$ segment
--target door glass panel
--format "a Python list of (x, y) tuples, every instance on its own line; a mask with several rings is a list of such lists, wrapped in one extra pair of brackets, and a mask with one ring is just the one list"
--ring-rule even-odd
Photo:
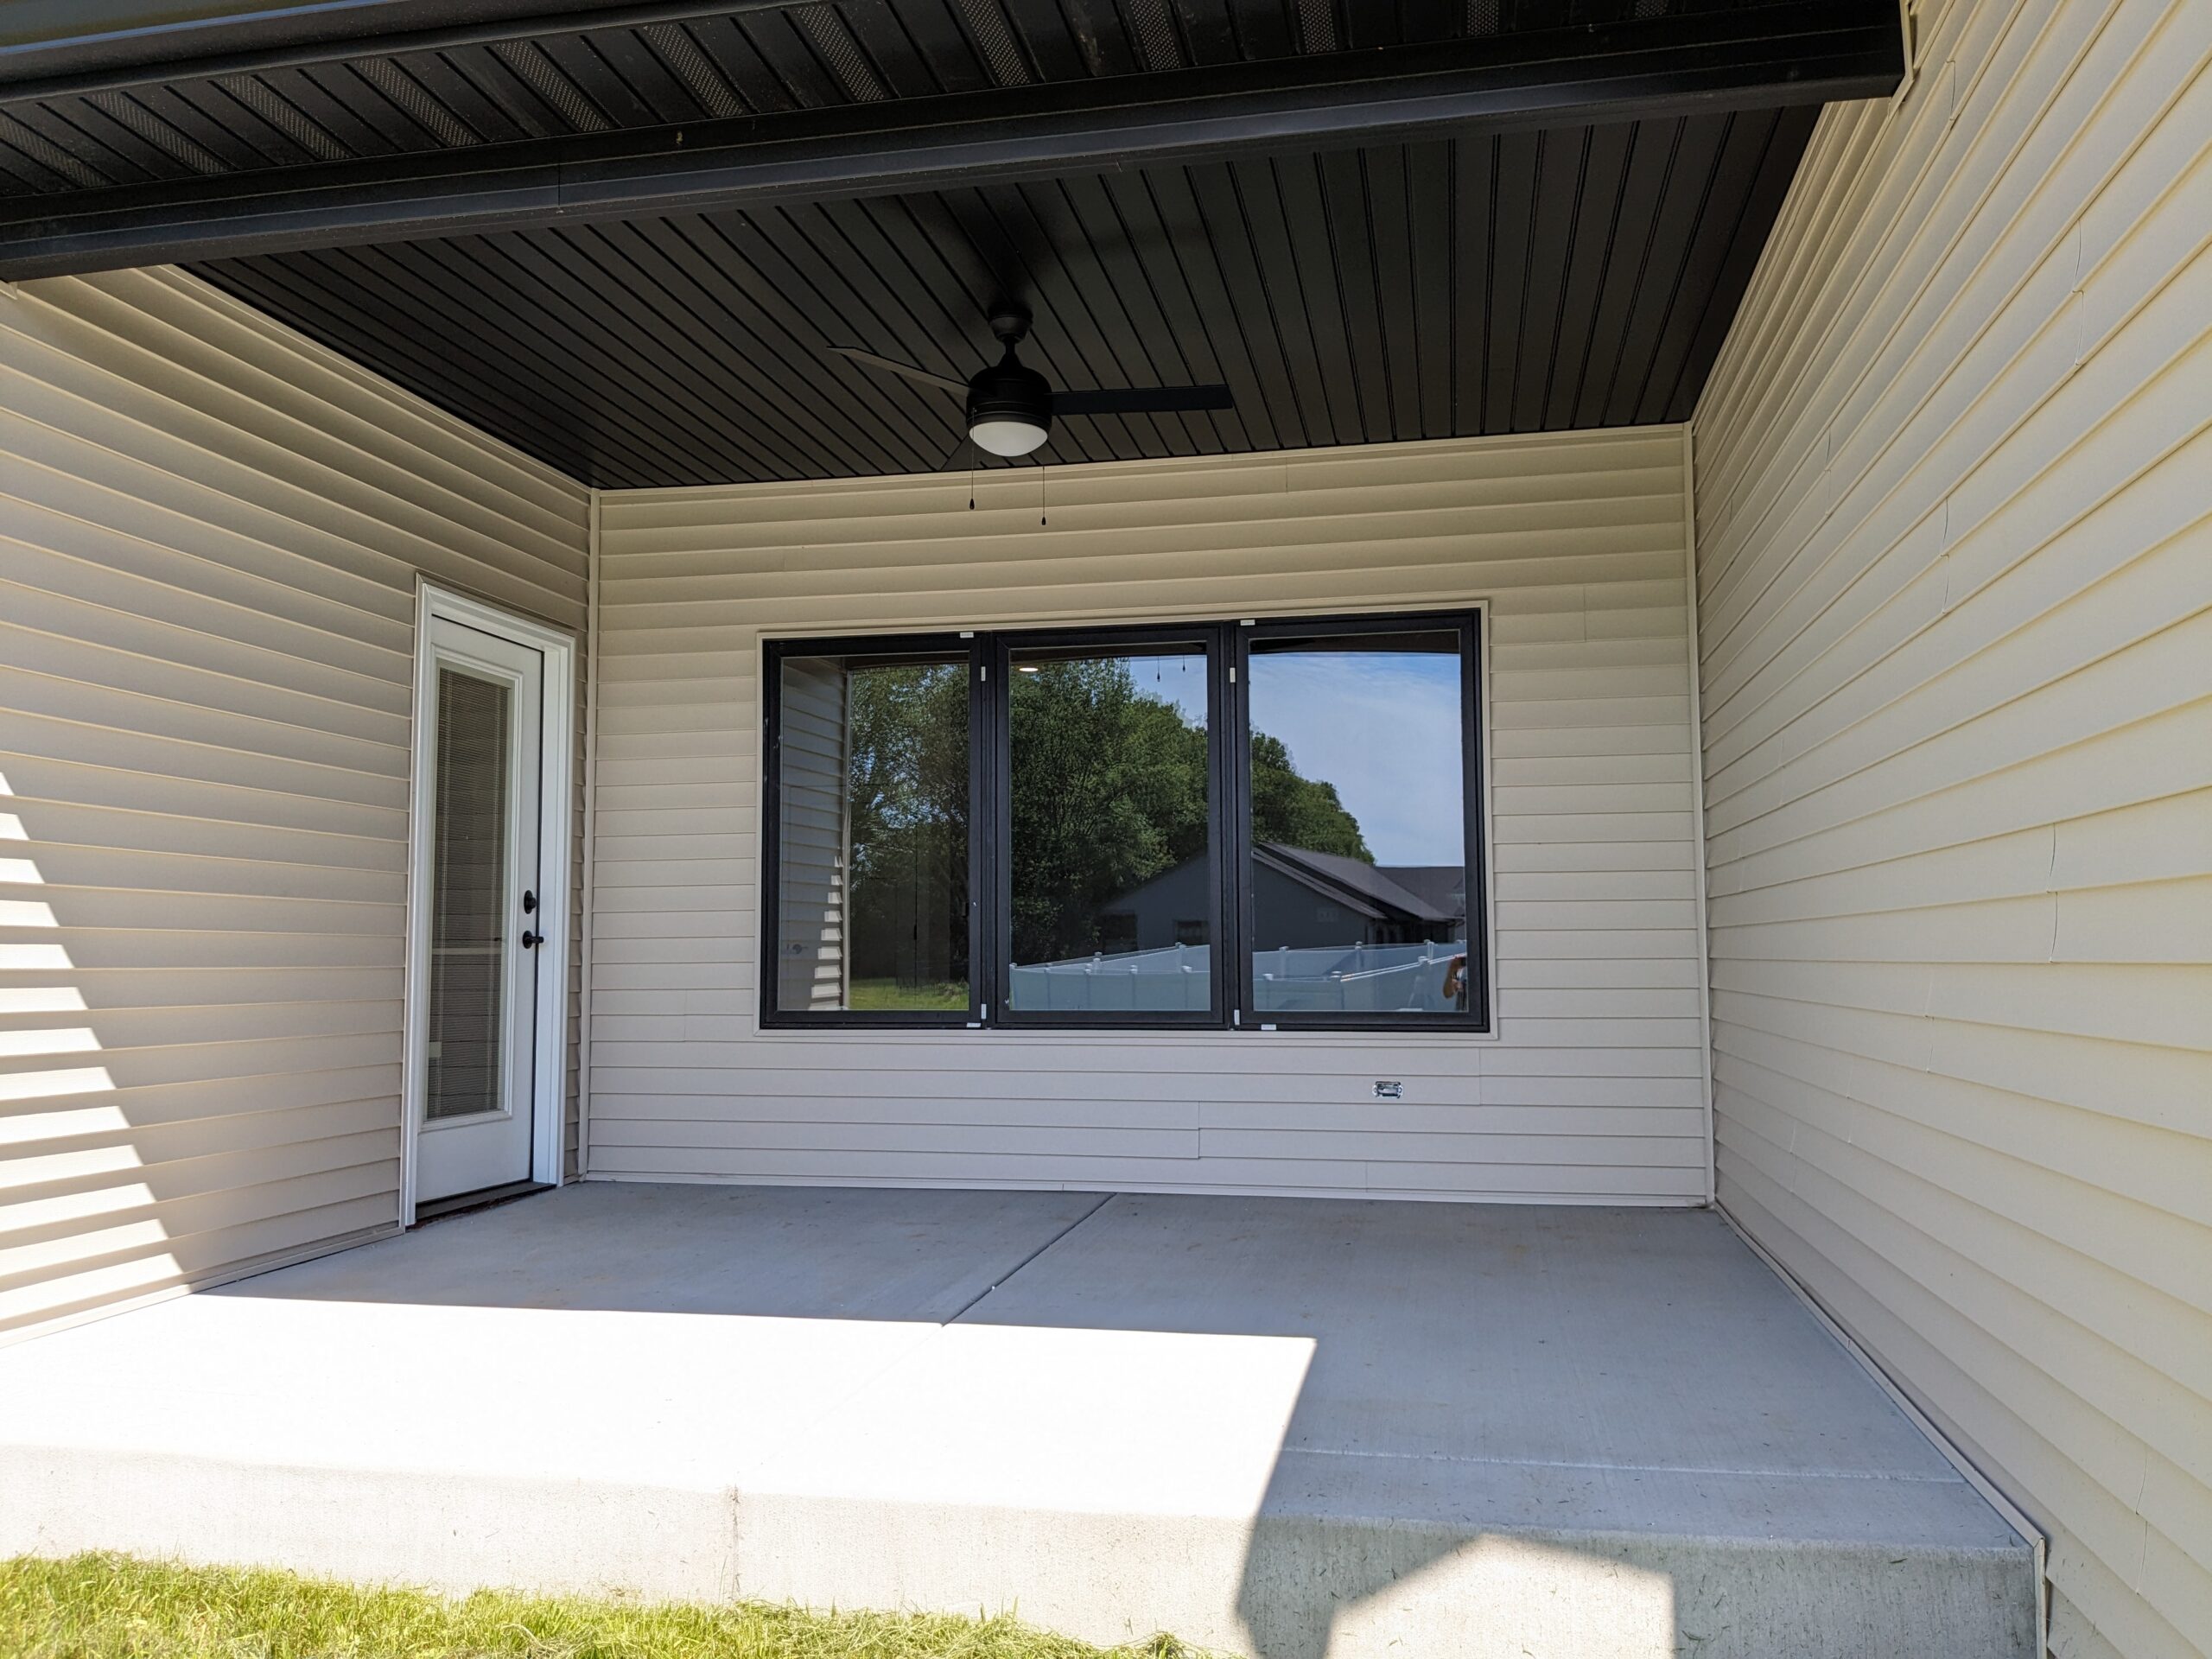
[(1255, 1013), (1452, 1016), (1467, 1010), (1468, 913), (1465, 691), (1460, 636), (1451, 629), (1255, 639), (1249, 655), (1250, 908)]
[(1008, 1007), (1017, 1013), (1204, 1012), (1211, 1009), (1217, 889), (1209, 853), (1207, 647), (1196, 641), (1109, 649), (1094, 646), (1025, 649), (1012, 652), (1008, 689), (1011, 939)]
[(791, 657), (783, 660), (779, 701), (777, 1007), (783, 1011), (967, 1012), (971, 1003), (969, 948), (969, 668), (965, 655)]
[(510, 936), (507, 912), (510, 748), (512, 722), (512, 689), (505, 684), (442, 665), (438, 670), (432, 852), (427, 1116), (433, 1121), (501, 1109), (504, 1037), (503, 1000)]

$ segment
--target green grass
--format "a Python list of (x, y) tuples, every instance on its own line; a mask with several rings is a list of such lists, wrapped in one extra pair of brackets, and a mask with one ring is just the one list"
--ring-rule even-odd
[(0, 1653), (10, 1659), (1201, 1659), (1197, 1652), (1166, 1637), (1109, 1650), (1036, 1630), (1013, 1619), (815, 1612), (755, 1604), (698, 1607), (485, 1592), (454, 1599), (409, 1590), (357, 1588), (274, 1571), (188, 1567), (92, 1554), (60, 1560), (0, 1560)]
[(849, 1007), (855, 1011), (938, 1011), (966, 1009), (969, 1005), (969, 992), (965, 983), (932, 982), (905, 988), (894, 978), (853, 980), (849, 986)]

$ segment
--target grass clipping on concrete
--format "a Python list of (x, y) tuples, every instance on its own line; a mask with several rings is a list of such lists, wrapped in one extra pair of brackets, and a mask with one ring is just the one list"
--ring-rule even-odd
[(456, 1599), (406, 1589), (365, 1589), (276, 1571), (181, 1567), (90, 1554), (59, 1560), (19, 1558), (0, 1562), (0, 1653), (10, 1659), (1202, 1659), (1197, 1651), (1164, 1636), (1109, 1650), (1036, 1630), (1013, 1618), (821, 1612), (754, 1604), (697, 1607), (482, 1592)]

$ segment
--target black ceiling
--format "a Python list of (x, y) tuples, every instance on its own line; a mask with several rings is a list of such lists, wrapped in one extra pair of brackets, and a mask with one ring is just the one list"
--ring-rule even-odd
[[(404, 14), (410, 30), (371, 40), (276, 47), (238, 24), (168, 35), (219, 48), (189, 62), (113, 63), (79, 41), (0, 52), (0, 197), (217, 176), (261, 168), (681, 124), (715, 119), (1422, 43), (1757, 8), (1773, 0), (728, 0), (604, 6), (585, 13), (540, 1), (528, 9), (449, 1), (441, 9), (378, 0), (365, 10)], [(74, 0), (83, 10), (168, 15), (190, 8)], [(612, 27), (575, 27), (598, 18), (626, 19)], [(460, 21), (424, 29), (439, 15)]]
[(1067, 418), (1039, 458), (1077, 461), (1656, 423), (1690, 412), (1827, 96), (1865, 96), (1894, 84), (1901, 60), (1893, 0), (608, 0), (40, 1), (80, 31), (0, 37), (0, 274), (19, 276), (171, 259), (591, 485), (632, 486), (896, 474), (963, 461), (958, 397), (864, 370), (826, 348), (856, 346), (962, 380), (997, 352), (986, 321), (995, 301), (1022, 301), (1036, 316), (1025, 358), (1062, 389), (1226, 381), (1236, 406), (1224, 414)]
[(966, 191), (251, 258), (199, 268), (219, 284), (588, 482), (607, 487), (912, 472), (938, 467), (960, 444), (958, 397), (859, 368), (823, 349), (856, 345), (963, 379), (996, 352), (985, 317), (1000, 294), (1026, 301), (1037, 318), (1026, 359), (1062, 387), (1225, 380), (1237, 397), (1231, 414), (1068, 420), (1057, 428), (1046, 459), (1103, 460), (1633, 423), (1681, 418), (1694, 402), (1802, 152), (1815, 111), (1795, 109), (1178, 167)]

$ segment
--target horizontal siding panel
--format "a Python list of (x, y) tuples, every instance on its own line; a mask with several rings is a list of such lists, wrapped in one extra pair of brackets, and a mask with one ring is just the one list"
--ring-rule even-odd
[(374, 1164), (384, 1181), (396, 1192), (397, 1132), (386, 1101), (371, 1097), (335, 1106), (271, 1109), (194, 1123), (175, 1124), (149, 1135), (145, 1147), (114, 1137), (80, 1136), (73, 1149), (58, 1152), (42, 1147), (16, 1172), (27, 1177), (0, 1188), (0, 1236), (60, 1236), (85, 1224), (130, 1214), (157, 1224), (166, 1222), (168, 1205), (179, 1198), (202, 1195), (215, 1202), (289, 1173)]
[(1705, 1154), (1702, 1135), (1666, 1137), (1610, 1132), (1584, 1136), (1514, 1135), (1510, 1133), (1447, 1134), (1356, 1129), (1306, 1131), (1273, 1128), (1251, 1130), (1205, 1128), (1199, 1138), (1206, 1156), (1349, 1157), (1389, 1163), (1440, 1166), (1490, 1164), (1618, 1166), (1649, 1170), (1675, 1167), (1703, 1172)]
[(1092, 1157), (1195, 1158), (1198, 1151), (1198, 1131), (1103, 1128), (1076, 1123), (906, 1124), (877, 1121), (850, 1124), (818, 1117), (793, 1122), (721, 1119), (710, 1121), (619, 1120), (594, 1125), (594, 1147), (624, 1148), (643, 1157), (652, 1148), (719, 1149), (736, 1153), (906, 1154), (951, 1154), (974, 1153), (987, 1158), (1027, 1154)]
[[(30, 774), (24, 791), (64, 805), (87, 802), (130, 807), (139, 804), (216, 818), (323, 828), (342, 834), (362, 826), (375, 830), (379, 814), (404, 823), (406, 785), (385, 774), (343, 770), (203, 743), (182, 743), (141, 731), (20, 712), (6, 734), (11, 776)], [(38, 781), (45, 777), (68, 779), (47, 786)]]
[[(377, 652), (334, 635), (284, 627), (271, 618), (255, 628), (255, 644), (243, 648), (224, 632), (240, 624), (235, 607), (209, 606), (184, 590), (134, 582), (73, 584), (85, 591), (63, 597), (26, 581), (40, 563), (29, 549), (11, 548), (3, 567), (11, 574), (0, 586), (10, 624), (27, 632), (115, 650), (124, 662), (143, 660), (226, 677), (246, 687), (272, 687), (324, 699), (334, 713), (358, 709), (365, 720), (379, 715), (405, 721), (409, 710), (404, 689), (391, 683), (392, 654)], [(53, 560), (38, 572), (48, 581), (66, 580), (85, 566)], [(118, 608), (118, 600), (154, 614), (134, 616)], [(355, 658), (357, 666), (331, 659)]]
[[(1885, 1161), (1949, 1191), (1964, 1185), (2005, 1194), (2012, 1210), (2053, 1205), (2046, 1236), (2007, 1237), (2005, 1248), (2044, 1262), (2054, 1303), (2065, 1300), (2061, 1284), (2082, 1279), (2074, 1255), (2104, 1263), (2121, 1277), (2099, 1280), (2094, 1301), (2075, 1303), (2070, 1316), (2085, 1325), (2122, 1318), (2138, 1326), (2139, 1352), (2162, 1357), (2199, 1393), (2205, 1393), (2203, 1328), (2195, 1315), (2212, 1312), (2212, 1288), (2187, 1269), (2174, 1247), (2186, 1245), (2191, 1223), (2201, 1224), (2202, 1203), (2183, 1202), (2195, 1214), (2145, 1214), (2146, 1205), (2038, 1166), (2031, 1153), (2020, 1158), (1969, 1141), (1966, 1125), (1955, 1135), (1885, 1106), (1851, 1102), (1811, 1083), (1722, 1054), (1715, 1075), (1750, 1121), (1777, 1143), (1821, 1147), (1826, 1164), (1853, 1166), (1877, 1182)], [(2175, 1149), (2176, 1137), (2140, 1133), (2111, 1137), (2133, 1159)], [(1932, 1231), (1962, 1219), (1927, 1193), (1920, 1193)], [(2184, 1163), (2201, 1168), (2202, 1155), (2183, 1151)], [(1823, 1124), (1847, 1127), (1847, 1135), (1831, 1135)], [(1988, 1212), (1976, 1212), (1974, 1226), (1991, 1221)], [(2056, 1243), (2070, 1252), (2064, 1258), (2050, 1254)]]
[[(235, 855), (251, 852), (257, 837), (234, 832), (222, 843), (232, 856), (219, 856), (100, 846), (44, 843), (37, 859), (0, 860), (0, 871), (19, 865), (19, 879), (44, 887), (48, 902), (58, 889), (85, 889), (151, 895), (162, 905), (169, 894), (195, 899), (219, 895), (253, 895), (276, 900), (315, 899), (326, 893), (337, 903), (389, 905), (404, 901), (404, 872), (387, 868), (355, 868), (336, 859), (323, 864)], [(390, 844), (361, 840), (351, 848), (388, 865)], [(326, 837), (314, 850), (344, 854), (349, 845)]]
[[(365, 1098), (397, 1095), (398, 1066), (397, 1057), (377, 1065), (265, 1077), (245, 1076), (198, 1082), (168, 1082), (132, 1090), (111, 1090), (96, 1075), (80, 1092), (47, 1102), (12, 1104), (0, 1118), (0, 1144), (24, 1145), (168, 1124), (349, 1103)], [(0, 1184), (10, 1179), (11, 1166), (0, 1169)]]
[(415, 586), (425, 573), (572, 627), (583, 621), (588, 501), (583, 491), (177, 272), (139, 271), (24, 285), (0, 301), (0, 499), (8, 508), (0, 558), (0, 1331), (236, 1273), (397, 1224), (402, 994)]
[[(1837, 1067), (1862, 1057), (1920, 1071), (1935, 1071), (2000, 1090), (2032, 1094), (2106, 1117), (2201, 1133), (2201, 1105), (2212, 1082), (2212, 1054), (2180, 1046), (2117, 1045), (1992, 1021), (1968, 1023), (1931, 1016), (1866, 1013), (1834, 1002), (1794, 1002), (1721, 991), (1713, 996), (1716, 1020), (1726, 1004), (1731, 1041), (1754, 1033), (1830, 1051), (1820, 1058)], [(2123, 1091), (2111, 1087), (2110, 1066), (2126, 1065), (2130, 1085)]]
[(1718, 1168), (1720, 1198), (2050, 1536), (2052, 1651), (2069, 1659), (2201, 1659), (2212, 1650), (2212, 449), (2203, 394), (2212, 360), (2212, 11), (2162, 0), (1923, 4), (1920, 73), (1899, 101), (1827, 111), (1694, 420)]
[(2212, 964), (2187, 964), (2183, 971), (2133, 964), (1854, 963), (1724, 960), (1714, 964), (1713, 984), (1716, 993), (1742, 993), (1796, 1001), (2004, 1026), (2031, 1014), (2036, 1029), (2058, 1034), (2194, 1048), (2212, 1047)]
[(133, 1246), (124, 1258), (60, 1274), (0, 1293), (0, 1325), (13, 1328), (42, 1325), (114, 1304), (213, 1279), (246, 1274), (308, 1254), (359, 1242), (394, 1230), (397, 1205), (396, 1191), (163, 1238), (154, 1243)]
[[(1681, 433), (1673, 429), (1392, 446), (1303, 455), (1054, 468), (1041, 526), (1034, 480), (982, 478), (971, 512), (964, 479), (609, 493), (602, 498), (601, 743), (597, 763), (590, 1172), (604, 1177), (892, 1182), (1697, 1202), (1706, 1180)], [(1500, 1041), (1252, 1033), (1095, 1037), (1072, 1033), (762, 1033), (757, 1029), (760, 645), (763, 634), (969, 628), (1460, 605), (1488, 601)], [(1402, 1102), (1373, 1099), (1376, 1078), (1402, 1082)]]
[[(396, 1136), (388, 1126), (369, 1135), (296, 1143), (251, 1160), (223, 1159), (213, 1169), (175, 1166), (131, 1185), (149, 1195), (159, 1184), (159, 1214), (146, 1213), (138, 1217), (110, 1212), (89, 1228), (79, 1215), (58, 1226), (13, 1228), (0, 1236), (0, 1282), (20, 1285), (51, 1275), (52, 1269), (214, 1227), (359, 1198), (395, 1193), (391, 1173)], [(242, 1185), (236, 1171), (242, 1165), (251, 1171), (251, 1183)]]
[[(64, 1031), (82, 1033), (86, 1050), (105, 1056), (131, 1050), (241, 1040), (259, 1037), (332, 1037), (365, 1033), (387, 1036), (392, 1032), (388, 1000), (315, 1002), (264, 996), (229, 1005), (184, 1004), (164, 1007), (104, 1007), (31, 1015), (17, 1014), (0, 1005), (0, 1056), (30, 1051), (34, 1039)], [(41, 1042), (37, 1048), (52, 1052), (51, 1045)], [(389, 990), (389, 978), (377, 988)]]

